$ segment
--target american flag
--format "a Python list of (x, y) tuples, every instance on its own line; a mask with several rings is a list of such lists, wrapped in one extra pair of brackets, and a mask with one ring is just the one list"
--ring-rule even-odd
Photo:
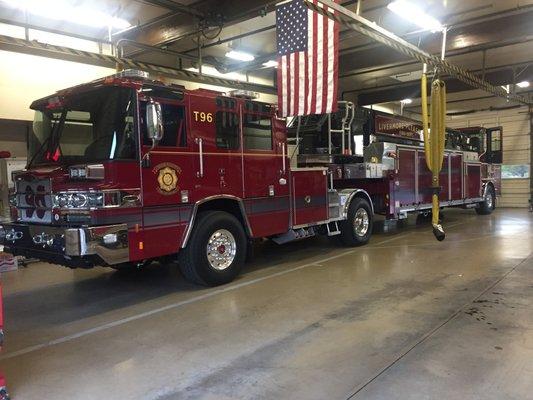
[[(337, 110), (339, 27), (338, 23), (308, 8), (302, 0), (293, 0), (277, 7), (276, 12), (278, 67), (277, 77), (278, 83), (278, 102), (279, 112), (282, 117), (315, 114), (331, 113)], [(319, 7), (323, 7), (321, 3), (317, 0), (311, 1)]]

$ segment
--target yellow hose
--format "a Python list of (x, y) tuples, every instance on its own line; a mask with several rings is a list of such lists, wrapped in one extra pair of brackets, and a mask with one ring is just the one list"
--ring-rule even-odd
[(439, 213), (440, 207), (438, 194), (440, 189), (439, 177), (442, 166), (444, 156), (445, 136), (446, 96), (446, 92), (445, 83), (438, 79), (433, 81), (431, 89), (431, 123), (430, 130), (428, 126), (427, 87), (427, 77), (424, 71), (421, 81), (422, 119), (423, 126), (424, 144), (427, 165), (432, 174), (432, 187), (433, 191), (432, 200), (432, 219), (433, 233), (439, 241), (444, 240), (445, 234), (442, 227), (439, 223)]

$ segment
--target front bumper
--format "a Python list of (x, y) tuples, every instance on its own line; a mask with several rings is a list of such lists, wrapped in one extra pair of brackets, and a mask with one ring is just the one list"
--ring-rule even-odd
[(103, 226), (71, 228), (29, 224), (13, 223), (5, 223), (0, 225), (0, 244), (4, 245), (4, 250), (14, 255), (21, 255), (71, 267), (91, 267), (97, 265), (113, 265), (128, 262), (129, 258), (128, 230), (126, 224)]

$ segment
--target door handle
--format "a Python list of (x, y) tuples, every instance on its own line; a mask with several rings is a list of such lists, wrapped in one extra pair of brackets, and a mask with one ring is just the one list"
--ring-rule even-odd
[(197, 176), (199, 177), (203, 177), (204, 175), (203, 153), (203, 139), (201, 138), (196, 138), (195, 141), (198, 144), (199, 148), (199, 171), (197, 172)]
[(281, 143), (282, 151), (282, 156), (283, 174), (287, 173), (286, 172), (286, 147), (285, 143)]

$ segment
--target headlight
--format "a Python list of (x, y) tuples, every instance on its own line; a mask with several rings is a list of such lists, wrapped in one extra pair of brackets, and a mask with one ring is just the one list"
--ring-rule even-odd
[(65, 193), (62, 193), (54, 195), (54, 206), (62, 208), (66, 208), (68, 206), (69, 200), (69, 195)]
[(87, 197), (89, 207), (102, 207), (104, 204), (104, 197), (103, 193), (99, 192), (95, 192), (97, 193), (89, 193)]
[(104, 197), (103, 193), (99, 192), (92, 192), (88, 193), (82, 192), (64, 192), (55, 194), (53, 198), (54, 206), (55, 207), (66, 209), (77, 209), (96, 208), (104, 206)]
[(70, 200), (70, 205), (74, 208), (82, 208), (87, 206), (87, 195), (82, 193), (75, 193), (71, 195)]

